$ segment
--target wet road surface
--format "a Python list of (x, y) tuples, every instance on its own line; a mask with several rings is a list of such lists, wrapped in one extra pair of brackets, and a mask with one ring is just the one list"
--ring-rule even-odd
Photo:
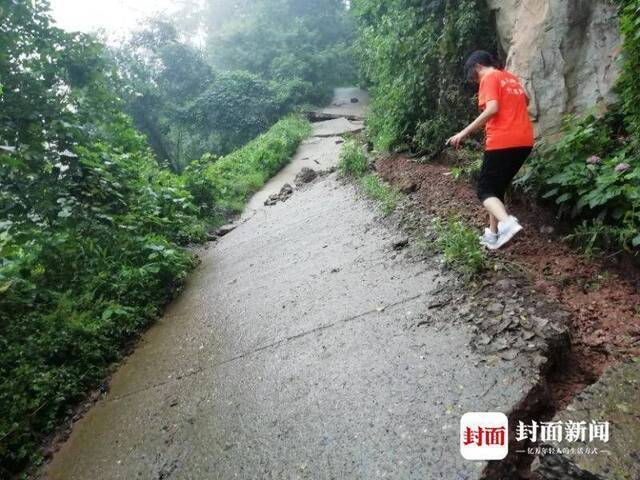
[[(56, 455), (45, 473), (51, 479), (369, 479), (373, 478), (458, 480), (479, 478), (484, 463), (465, 462), (459, 455), (459, 416), (468, 411), (508, 411), (530, 386), (525, 378), (503, 364), (487, 367), (469, 347), (470, 331), (462, 322), (433, 322), (415, 326), (429, 316), (428, 305), (440, 287), (452, 280), (435, 267), (412, 260), (390, 248), (398, 233), (381, 224), (376, 207), (360, 197), (354, 187), (329, 174), (295, 192), (289, 200), (271, 207), (261, 206), (262, 191), (250, 205), (237, 228), (201, 252), (202, 263), (183, 292), (158, 323), (145, 334), (138, 348), (113, 375), (110, 392), (76, 424), (71, 436)], [(265, 187), (276, 190), (312, 158), (321, 159), (323, 168), (337, 164), (338, 137), (312, 137), (302, 145), (294, 163)], [(326, 132), (331, 125), (316, 125), (316, 131)]]

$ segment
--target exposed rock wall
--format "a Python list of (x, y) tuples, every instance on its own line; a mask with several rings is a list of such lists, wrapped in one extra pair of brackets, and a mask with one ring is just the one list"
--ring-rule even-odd
[(507, 69), (520, 76), (531, 97), (530, 113), (535, 120), (538, 135), (547, 135), (557, 131), (564, 115), (571, 113), (583, 113), (594, 110), (601, 113), (615, 98), (612, 88), (619, 74), (619, 62), (621, 39), (619, 28), (618, 3), (612, 0), (487, 0), (490, 8), (495, 12), (498, 33), (501, 46), (507, 56)]

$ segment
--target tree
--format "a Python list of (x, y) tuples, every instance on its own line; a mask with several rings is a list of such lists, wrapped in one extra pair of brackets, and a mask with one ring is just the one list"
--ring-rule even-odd
[(377, 147), (384, 150), (404, 143), (431, 155), (437, 154), (441, 149), (447, 136), (466, 123), (475, 111), (472, 89), (464, 83), (462, 68), (466, 55), (479, 48), (491, 50), (496, 48), (496, 37), (486, 3), (481, 0), (432, 0), (428, 1), (410, 0), (392, 0), (385, 2), (370, 0), (352, 0), (352, 10), (357, 22), (359, 35), (357, 50), (363, 75), (372, 89), (372, 112), (368, 126)]
[(0, 230), (0, 438), (0, 477), (5, 478), (25, 467), (45, 434), (51, 431), (69, 406), (104, 377), (106, 367), (116, 359), (123, 341), (144, 325), (170, 296), (193, 263), (190, 256), (176, 245), (204, 237), (199, 211), (180, 179), (159, 167), (142, 136), (133, 129), (131, 119), (122, 112), (122, 103), (112, 88), (120, 81), (102, 46), (87, 35), (66, 33), (52, 26), (47, 1), (2, 1), (0, 23)]
[[(349, 44), (352, 30), (345, 6), (339, 0), (322, 0), (315, 2), (292, 0), (225, 1), (211, 0), (200, 6), (198, 0), (185, 0), (182, 10), (175, 19), (156, 19), (149, 22), (114, 53), (122, 77), (121, 94), (139, 129), (144, 132), (159, 159), (179, 172), (191, 161), (207, 153), (223, 156), (272, 125), (280, 117), (304, 105), (325, 103), (330, 99), (334, 86), (352, 82), (355, 76)], [(195, 31), (206, 34), (206, 48), (201, 52), (186, 40)]]
[(213, 79), (212, 68), (205, 62), (202, 54), (193, 47), (179, 40), (179, 35), (175, 27), (170, 23), (160, 19), (151, 20), (142, 30), (137, 32), (123, 45), (113, 50), (114, 59), (118, 66), (122, 81), (118, 83), (120, 94), (125, 100), (128, 112), (132, 115), (138, 128), (146, 135), (159, 160), (172, 166), (174, 170), (180, 171), (189, 161), (216, 147), (208, 142), (208, 133), (186, 126), (181, 111), (184, 106), (202, 93)]

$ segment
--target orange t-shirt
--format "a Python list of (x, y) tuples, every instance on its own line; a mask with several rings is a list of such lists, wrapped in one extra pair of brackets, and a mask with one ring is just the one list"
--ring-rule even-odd
[(486, 123), (486, 151), (518, 147), (532, 147), (534, 143), (533, 125), (529, 118), (526, 93), (517, 77), (504, 70), (496, 70), (484, 76), (480, 82), (478, 99), (480, 107), (483, 111), (488, 101), (497, 99), (499, 107), (499, 112)]

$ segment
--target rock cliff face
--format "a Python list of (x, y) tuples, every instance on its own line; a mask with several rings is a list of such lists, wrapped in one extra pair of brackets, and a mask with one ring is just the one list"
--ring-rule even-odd
[(498, 33), (501, 46), (507, 57), (507, 69), (520, 76), (532, 99), (530, 111), (536, 122), (538, 136), (551, 134), (558, 130), (564, 115), (571, 113), (602, 112), (615, 98), (612, 88), (619, 74), (619, 58), (621, 43), (617, 2), (610, 0), (488, 0), (489, 7), (495, 12)]

